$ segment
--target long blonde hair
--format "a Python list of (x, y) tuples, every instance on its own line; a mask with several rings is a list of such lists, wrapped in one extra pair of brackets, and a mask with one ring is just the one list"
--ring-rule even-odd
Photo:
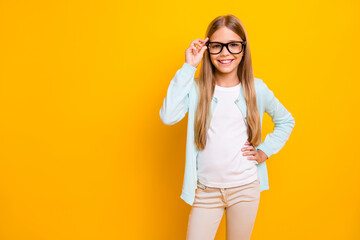
[[(209, 24), (205, 38), (209, 36), (209, 39), (216, 30), (224, 26), (228, 28), (240, 36), (246, 43), (242, 59), (238, 67), (237, 73), (244, 91), (244, 94), (247, 106), (247, 118), (248, 128), (247, 126), (248, 141), (255, 147), (261, 143), (261, 123), (256, 101), (256, 94), (254, 84), (254, 77), (251, 58), (250, 48), (246, 30), (242, 22), (238, 18), (230, 14), (217, 17)], [(195, 79), (196, 82), (199, 88), (199, 95), (197, 108), (195, 116), (194, 137), (195, 145), (197, 149), (202, 150), (206, 147), (206, 137), (207, 131), (210, 125), (210, 117), (211, 103), (215, 87), (215, 81), (214, 74), (215, 68), (211, 62), (207, 48), (204, 54), (200, 71), (199, 78)]]

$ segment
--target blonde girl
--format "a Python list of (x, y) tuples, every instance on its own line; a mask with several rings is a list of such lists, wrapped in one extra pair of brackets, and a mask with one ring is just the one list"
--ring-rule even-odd
[[(295, 123), (293, 116), (278, 100), (262, 79), (254, 78), (250, 50), (249, 40), (244, 26), (240, 20), (233, 15), (229, 14), (214, 19), (209, 25), (204, 39), (194, 39), (185, 53), (185, 62), (172, 79), (167, 90), (167, 94), (160, 110), (160, 118), (166, 125), (172, 125), (180, 121), (188, 112), (185, 171), (181, 198), (192, 207), (189, 216), (187, 234), (187, 240), (206, 240), (214, 239), (224, 212), (226, 213), (226, 234), (228, 240), (246, 240), (250, 239), (259, 204), (261, 191), (269, 189), (266, 161), (270, 156), (280, 151), (289, 138)], [(261, 132), (262, 120), (264, 112), (268, 113), (275, 124), (274, 131), (266, 136), (264, 142), (261, 141)], [(199, 78), (194, 78), (195, 73), (202, 60)]]

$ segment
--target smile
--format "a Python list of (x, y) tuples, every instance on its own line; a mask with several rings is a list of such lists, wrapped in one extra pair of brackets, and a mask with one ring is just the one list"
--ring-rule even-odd
[(223, 61), (217, 60), (223, 65), (229, 65), (235, 60), (234, 59), (230, 60)]

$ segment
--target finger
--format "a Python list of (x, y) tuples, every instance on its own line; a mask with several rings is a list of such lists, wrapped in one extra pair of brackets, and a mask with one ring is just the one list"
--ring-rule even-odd
[(246, 158), (249, 160), (256, 160), (256, 157), (254, 156), (250, 156)]
[(200, 40), (203, 44), (207, 42), (209, 39), (207, 36), (204, 40)]
[(195, 40), (191, 43), (190, 47), (192, 47), (197, 48), (202, 46), (200, 42), (198, 41), (200, 40)]
[(206, 49), (207, 47), (206, 46), (202, 46), (198, 45), (197, 47), (193, 47), (195, 48), (197, 53), (201, 53), (199, 52), (203, 53)]
[(199, 38), (200, 39), (196, 39), (192, 41), (192, 45), (194, 46), (199, 45), (201, 46), (205, 44), (204, 43), (203, 41), (205, 40), (203, 40)]
[(196, 48), (192, 46), (191, 48), (193, 52), (193, 54), (197, 53), (197, 49)]
[(256, 164), (259, 164), (259, 159), (257, 159), (256, 157), (252, 159), (247, 159), (251, 161), (256, 161)]
[(244, 151), (249, 150), (254, 150), (254, 147), (252, 146), (248, 146), (241, 149), (242, 150)]
[(191, 45), (195, 47), (197, 46), (195, 45), (200, 45), (201, 43), (200, 44), (200, 39), (196, 39), (198, 40), (193, 40)]
[(249, 154), (251, 155), (246, 158), (250, 159), (256, 159), (259, 157), (255, 154)]
[(208, 42), (208, 37), (204, 38), (206, 39), (200, 39), (202, 38), (196, 39), (195, 38), (194, 42), (198, 42), (202, 44), (204, 44), (207, 40)]
[(244, 156), (254, 156), (256, 155), (249, 153), (251, 152), (247, 152), (242, 155)]
[(255, 152), (251, 150), (248, 151), (243, 153), (244, 156), (251, 155), (256, 155), (256, 152)]
[(200, 52), (201, 54), (205, 53), (203, 52), (208, 48), (205, 46), (203, 46)]
[(198, 39), (197, 41), (197, 39), (192, 41), (191, 42), (189, 47), (196, 47)]

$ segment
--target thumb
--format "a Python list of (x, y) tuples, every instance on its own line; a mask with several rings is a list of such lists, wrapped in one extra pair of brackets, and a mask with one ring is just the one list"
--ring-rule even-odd
[(207, 46), (203, 46), (200, 52), (202, 55), (204, 52), (207, 48)]

